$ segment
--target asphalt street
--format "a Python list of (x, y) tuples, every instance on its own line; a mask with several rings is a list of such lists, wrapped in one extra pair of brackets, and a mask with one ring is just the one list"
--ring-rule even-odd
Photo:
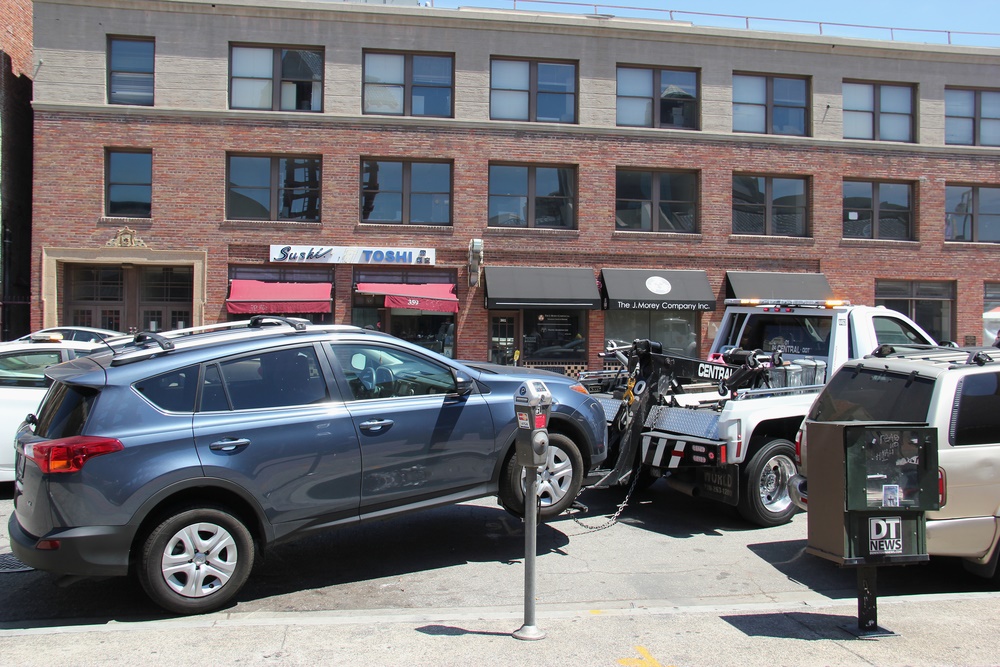
[[(585, 665), (677, 666), (718, 665), (1000, 665), (999, 594), (948, 559), (915, 566), (879, 568), (878, 621), (892, 636), (862, 639), (851, 633), (858, 626), (856, 572), (804, 553), (807, 517), (799, 515), (787, 526), (756, 530), (724, 508), (686, 498), (657, 485), (631, 502), (616, 525), (597, 531), (623, 498), (618, 490), (585, 492), (588, 514), (579, 524), (567, 516), (538, 528), (536, 623), (546, 638), (524, 642), (511, 636), (524, 622), (522, 525), (489, 500), (447, 507), (295, 541), (271, 548), (234, 606), (214, 614), (187, 618), (167, 617), (151, 605), (131, 580), (89, 581), (59, 588), (53, 576), (39, 572), (0, 572), (0, 662), (5, 665)], [(5, 526), (11, 507), (9, 487), (0, 486), (0, 516)], [(1, 531), (0, 556), (8, 551), (6, 531)]]

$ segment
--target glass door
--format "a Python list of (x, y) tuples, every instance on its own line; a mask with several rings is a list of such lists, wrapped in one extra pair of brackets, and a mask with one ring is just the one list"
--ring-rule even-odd
[(518, 313), (512, 312), (510, 313), (494, 313), (491, 318), (490, 353), (490, 361), (502, 365), (515, 365), (515, 351), (518, 345), (519, 319)]

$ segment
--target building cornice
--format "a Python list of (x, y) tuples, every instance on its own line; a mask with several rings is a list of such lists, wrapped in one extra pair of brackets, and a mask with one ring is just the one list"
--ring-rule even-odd
[(1000, 65), (1000, 48), (929, 44), (696, 26), (686, 22), (587, 14), (577, 15), (465, 7), (457, 9), (323, 2), (312, 0), (36, 0), (37, 4), (67, 5), (147, 12), (190, 13), (213, 15), (231, 15), (257, 18), (390, 24), (405, 26), (447, 27), (524, 33), (560, 34), (594, 38), (681, 42), (720, 47), (764, 49), (844, 55)]

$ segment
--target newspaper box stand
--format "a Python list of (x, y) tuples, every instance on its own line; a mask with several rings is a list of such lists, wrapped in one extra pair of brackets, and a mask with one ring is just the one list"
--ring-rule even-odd
[(894, 634), (878, 627), (876, 604), (876, 570), (877, 566), (906, 564), (927, 561), (925, 512), (939, 509), (937, 430), (922, 424), (859, 422), (808, 423), (809, 504), (807, 552), (833, 561), (841, 565), (858, 567), (858, 628), (855, 634), (868, 637)]

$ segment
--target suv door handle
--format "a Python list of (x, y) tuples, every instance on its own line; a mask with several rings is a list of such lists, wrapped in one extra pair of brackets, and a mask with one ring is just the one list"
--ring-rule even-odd
[(379, 431), (384, 428), (386, 429), (395, 423), (391, 420), (386, 419), (384, 420), (376, 419), (363, 422), (359, 425), (360, 430), (371, 431)]
[(236, 439), (228, 438), (213, 442), (209, 446), (210, 450), (228, 453), (235, 452), (248, 446), (251, 441), (246, 438), (242, 438)]

